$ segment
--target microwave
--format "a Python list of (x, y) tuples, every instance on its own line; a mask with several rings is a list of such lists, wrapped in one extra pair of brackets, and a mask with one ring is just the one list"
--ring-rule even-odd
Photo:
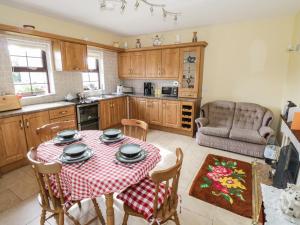
[(170, 97), (178, 97), (178, 87), (162, 87), (162, 89), (161, 93), (163, 96)]

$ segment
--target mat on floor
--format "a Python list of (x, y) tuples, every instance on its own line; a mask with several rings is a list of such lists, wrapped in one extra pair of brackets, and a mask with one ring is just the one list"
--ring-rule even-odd
[(206, 157), (205, 161), (194, 180), (189, 194), (194, 197), (217, 206), (228, 210), (239, 215), (250, 218), (252, 217), (252, 167), (250, 163), (215, 155), (210, 154)]

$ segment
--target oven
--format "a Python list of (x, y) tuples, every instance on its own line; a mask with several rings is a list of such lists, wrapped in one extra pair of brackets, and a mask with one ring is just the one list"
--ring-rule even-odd
[(99, 125), (98, 106), (98, 102), (94, 102), (96, 103), (82, 104), (80, 104), (76, 106), (77, 108), (77, 117), (78, 129), (81, 130), (99, 130)]

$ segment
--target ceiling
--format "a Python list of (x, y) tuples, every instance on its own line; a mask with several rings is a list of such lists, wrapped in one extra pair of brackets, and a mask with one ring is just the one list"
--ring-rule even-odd
[(166, 4), (166, 9), (172, 11), (177, 11), (181, 13), (176, 24), (171, 17), (163, 21), (161, 9), (154, 9), (154, 15), (150, 15), (149, 7), (141, 3), (139, 10), (134, 9), (135, 0), (127, 0), (128, 3), (125, 11), (122, 15), (119, 10), (120, 6), (117, 3), (114, 10), (100, 10), (98, 0), (0, 0), (0, 3), (50, 16), (57, 17), (107, 30), (125, 36), (159, 32), (177, 29), (189, 28), (213, 24), (228, 23), (246, 20), (295, 14), (300, 8), (300, 0), (148, 0), (149, 2)]

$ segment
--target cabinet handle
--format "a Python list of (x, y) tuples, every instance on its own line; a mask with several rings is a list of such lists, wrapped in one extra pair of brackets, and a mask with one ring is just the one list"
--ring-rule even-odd
[(66, 114), (68, 112), (66, 111), (63, 111), (59, 112), (59, 114)]
[(26, 128), (29, 128), (30, 124), (28, 120), (26, 118)]
[(23, 129), (24, 128), (23, 121), (21, 120), (19, 120), (19, 124), (21, 129)]

